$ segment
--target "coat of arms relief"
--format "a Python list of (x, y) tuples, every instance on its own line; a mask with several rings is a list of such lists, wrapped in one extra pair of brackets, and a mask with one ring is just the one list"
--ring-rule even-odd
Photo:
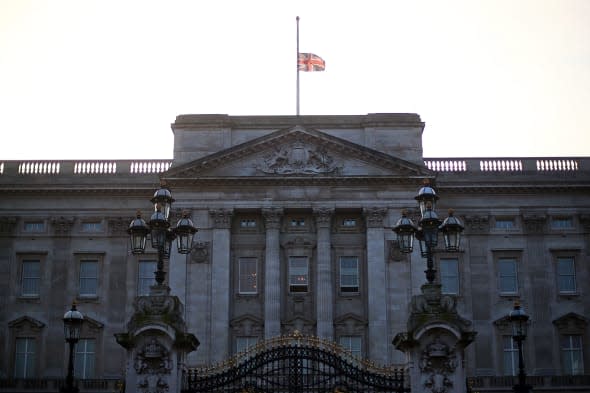
[(326, 149), (320, 146), (312, 145), (300, 140), (298, 140), (290, 144), (278, 147), (270, 153), (263, 156), (255, 166), (257, 170), (268, 174), (293, 175), (338, 174), (342, 167), (336, 164), (332, 156), (328, 154)]

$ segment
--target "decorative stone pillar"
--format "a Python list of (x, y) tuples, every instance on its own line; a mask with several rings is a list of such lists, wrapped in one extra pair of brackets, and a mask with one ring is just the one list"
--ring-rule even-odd
[(333, 317), (333, 282), (331, 260), (331, 238), (330, 234), (331, 228), (331, 220), (334, 209), (320, 208), (313, 211), (316, 220), (317, 228), (317, 249), (316, 294), (316, 314), (317, 336), (321, 338), (333, 341), (334, 337), (333, 328), (334, 324)]
[(279, 232), (282, 213), (282, 209), (272, 208), (274, 209), (263, 209), (262, 213), (265, 220), (266, 234), (265, 266), (264, 305), (264, 335), (265, 339), (281, 335), (281, 321), (280, 312), (281, 296), (280, 263), (280, 253)]
[(472, 322), (461, 317), (456, 310), (456, 296), (446, 295), (441, 295), (441, 286), (437, 284), (424, 284), (422, 288), (422, 295), (417, 295), (413, 297), (411, 305), (411, 312), (407, 325), (407, 332), (397, 334), (392, 343), (397, 349), (406, 353), (411, 383), (411, 390), (416, 392), (433, 393), (466, 393), (464, 361), (464, 350), (474, 339), (476, 334), (472, 329)]
[(127, 326), (128, 332), (115, 334), (117, 342), (127, 350), (127, 357), (125, 375), (125, 381), (126, 391), (142, 393), (177, 393), (181, 391), (183, 374), (186, 370), (185, 358), (188, 353), (195, 350), (200, 344), (195, 336), (186, 332), (186, 326), (183, 317), (183, 307), (178, 297), (165, 295), (154, 295), (158, 291), (154, 291), (152, 295), (137, 297), (134, 303), (134, 313)]
[(213, 223), (212, 244), (213, 251), (212, 255), (211, 280), (213, 284), (211, 288), (211, 331), (215, 333), (211, 335), (211, 349), (210, 347), (211, 360), (218, 362), (226, 358), (229, 354), (230, 309), (231, 284), (230, 275), (230, 237), (231, 219), (232, 211), (223, 209), (210, 211), (210, 216)]
[(367, 262), (368, 312), (368, 354), (370, 359), (376, 363), (385, 364), (389, 363), (388, 354), (387, 291), (386, 280), (386, 265), (385, 250), (384, 227), (383, 221), (387, 212), (386, 208), (373, 207), (364, 209), (364, 213), (367, 227), (366, 234)]

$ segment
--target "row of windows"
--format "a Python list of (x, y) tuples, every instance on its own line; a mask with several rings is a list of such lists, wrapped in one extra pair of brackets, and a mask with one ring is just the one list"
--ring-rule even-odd
[[(246, 218), (240, 220), (239, 224), (240, 228), (256, 228), (258, 225), (258, 220), (254, 218)], [(302, 217), (297, 217), (289, 219), (288, 225), (292, 227), (306, 227), (306, 219)], [(356, 227), (358, 224), (358, 220), (355, 218), (343, 218), (339, 223), (340, 226), (351, 228), (352, 227)]]
[[(79, 297), (96, 297), (98, 293), (99, 271), (99, 259), (80, 259), (79, 264)], [(501, 295), (513, 295), (518, 294), (518, 258), (499, 258), (497, 262), (498, 282), (498, 288)], [(339, 285), (341, 293), (358, 293), (360, 280), (359, 275), (359, 258), (355, 256), (340, 256), (339, 261)], [(290, 256), (288, 262), (288, 280), (290, 292), (308, 292), (309, 278), (309, 262), (306, 256)], [(238, 259), (238, 289), (240, 294), (258, 294), (258, 260), (252, 256)], [(575, 294), (577, 290), (576, 280), (575, 261), (574, 257), (568, 256), (556, 257), (556, 276), (558, 292), (565, 295), (570, 294)], [(37, 259), (23, 259), (21, 274), (21, 295), (27, 297), (38, 297), (40, 293), (41, 271), (41, 261)], [(459, 262), (457, 258), (442, 258), (439, 262), (440, 277), (443, 293), (452, 294), (459, 294)], [(149, 295), (149, 287), (154, 284), (154, 277), (153, 273), (156, 269), (156, 260), (139, 260), (137, 287), (137, 295)]]
[[(46, 223), (43, 219), (38, 221), (25, 221), (23, 224), (23, 232), (30, 233), (42, 233), (46, 232)], [(81, 222), (80, 227), (80, 232), (97, 233), (103, 232), (104, 228), (102, 219), (97, 221), (85, 221)]]
[[(562, 335), (560, 345), (562, 366), (564, 374), (571, 375), (580, 375), (584, 374), (583, 355), (582, 336), (578, 335)], [(503, 369), (504, 375), (512, 375), (514, 376), (518, 374), (518, 347), (511, 335), (502, 336), (503, 348)]]
[[(90, 298), (98, 296), (99, 271), (99, 259), (82, 259), (79, 261), (78, 294), (81, 298)], [(26, 297), (40, 297), (41, 270), (41, 259), (23, 259), (21, 269), (21, 296)], [(157, 267), (157, 262), (153, 260), (139, 260), (137, 283), (137, 295), (148, 295), (150, 287), (155, 284), (154, 273)]]
[[(498, 267), (498, 287), (501, 295), (513, 295), (518, 294), (518, 262), (516, 258), (499, 258), (497, 263)], [(359, 258), (355, 256), (340, 256), (339, 261), (339, 280), (340, 292), (347, 293), (355, 293), (359, 291)], [(309, 283), (309, 267), (308, 258), (304, 256), (290, 256), (288, 262), (289, 292), (307, 292)], [(556, 262), (557, 289), (560, 294), (575, 294), (577, 290), (576, 284), (575, 261), (573, 257), (557, 257)], [(460, 281), (459, 274), (459, 262), (457, 258), (443, 258), (439, 260), (440, 278), (443, 293), (450, 294), (459, 294)], [(255, 294), (258, 290), (257, 258), (249, 257), (247, 258), (239, 258), (239, 294)]]
[[(25, 337), (16, 339), (15, 347), (14, 378), (35, 378), (36, 365), (37, 343), (35, 338)], [(582, 336), (578, 335), (563, 335), (560, 342), (561, 360), (564, 374), (571, 375), (580, 375), (584, 373)], [(74, 374), (76, 378), (85, 379), (94, 378), (95, 374), (96, 352), (96, 339), (86, 338), (79, 340), (75, 348)], [(502, 364), (504, 375), (518, 375), (518, 349), (517, 344), (510, 335), (502, 336), (503, 350)], [(340, 345), (357, 357), (362, 357), (361, 336), (340, 336), (338, 340)], [(255, 345), (259, 341), (257, 336), (237, 336), (235, 342), (235, 349), (236, 353), (242, 352)]]
[[(574, 221), (573, 217), (569, 216), (564, 217), (560, 216), (551, 217), (550, 224), (551, 229), (574, 229)], [(517, 222), (515, 217), (496, 217), (494, 220), (494, 228), (497, 229), (508, 229), (508, 230), (517, 228)]]

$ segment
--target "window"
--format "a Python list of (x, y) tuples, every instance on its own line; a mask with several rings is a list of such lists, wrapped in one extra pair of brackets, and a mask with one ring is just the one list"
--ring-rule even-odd
[(80, 339), (76, 345), (75, 354), (74, 374), (76, 378), (83, 379), (89, 379), (94, 378), (95, 362), (95, 348), (96, 344), (95, 339)]
[(81, 228), (83, 232), (91, 232), (95, 233), (104, 231), (103, 230), (102, 223), (101, 221), (88, 221), (86, 222), (82, 222), (82, 226)]
[(243, 219), (241, 220), (240, 221), (240, 227), (243, 228), (255, 228), (257, 225), (256, 219)]
[(239, 294), (253, 294), (257, 293), (257, 258), (247, 257), (249, 258), (239, 258)]
[(22, 262), (21, 287), (21, 296), (27, 296), (38, 297), (40, 294), (40, 260), (24, 259)]
[(512, 258), (499, 258), (498, 263), (499, 289), (501, 294), (516, 294), (518, 291), (517, 270), (517, 266), (516, 259)]
[(573, 257), (557, 257), (557, 281), (559, 293), (575, 293), (576, 289), (575, 266)]
[(156, 284), (154, 273), (157, 268), (157, 262), (152, 260), (140, 260), (139, 263), (137, 292), (138, 296), (142, 296), (149, 295), (151, 286)]
[(514, 229), (515, 227), (515, 223), (513, 218), (496, 218), (495, 221), (495, 228), (498, 229)]
[(303, 227), (307, 224), (305, 224), (305, 219), (303, 218), (293, 218), (291, 221), (291, 226), (294, 227)]
[(562, 363), (564, 374), (573, 375), (580, 375), (584, 373), (582, 343), (582, 337), (579, 335), (566, 335), (561, 338)]
[(502, 335), (503, 343), (503, 365), (504, 375), (517, 375), (518, 371), (518, 348), (517, 344), (510, 335)]
[(458, 263), (458, 259), (440, 259), (440, 277), (442, 289), (442, 293), (451, 294), (459, 294), (459, 284)]
[(35, 361), (36, 343), (34, 338), (17, 338), (15, 344), (15, 359), (14, 378), (31, 378), (35, 376)]
[(290, 256), (289, 259), (289, 284), (290, 292), (308, 292), (308, 262), (307, 257), (301, 256)]
[(246, 350), (250, 347), (255, 345), (258, 341), (258, 337), (254, 336), (238, 336), (240, 337), (236, 337), (236, 353), (242, 352)]
[(340, 336), (339, 341), (340, 345), (344, 347), (345, 349), (349, 351), (355, 356), (361, 358), (361, 336)]
[(41, 232), (45, 232), (45, 222), (43, 221), (25, 221), (23, 227), (24, 232), (37, 233)]
[(340, 256), (340, 291), (347, 293), (355, 293), (359, 292), (359, 274), (358, 257), (354, 256)]
[(79, 285), (79, 295), (83, 297), (90, 297), (97, 296), (98, 278), (98, 261), (93, 259), (86, 260), (80, 260)]
[(356, 227), (357, 225), (357, 220), (354, 218), (344, 218), (342, 222), (342, 226), (345, 227)]
[(554, 229), (571, 229), (574, 227), (573, 222), (573, 218), (571, 217), (553, 217), (551, 220), (551, 227)]

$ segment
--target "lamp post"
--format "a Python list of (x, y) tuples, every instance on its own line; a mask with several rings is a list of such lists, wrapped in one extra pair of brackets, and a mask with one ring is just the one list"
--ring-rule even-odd
[(439, 198), (435, 191), (428, 183), (419, 189), (418, 194), (415, 198), (418, 202), (421, 214), (421, 218), (417, 227), (404, 211), (401, 217), (393, 228), (397, 235), (399, 245), (402, 252), (407, 253), (411, 253), (413, 249), (413, 239), (416, 238), (419, 242), (421, 252), (421, 256), (427, 259), (427, 267), (425, 273), (428, 284), (432, 284), (436, 276), (436, 270), (434, 266), (433, 254), (438, 242), (438, 236), (439, 232), (443, 233), (446, 251), (452, 252), (459, 250), (461, 233), (464, 228), (459, 219), (453, 216), (453, 211), (449, 209), (449, 216), (442, 222), (434, 211), (436, 203)]
[(157, 270), (154, 272), (155, 276), (156, 285), (158, 289), (165, 289), (164, 281), (166, 273), (164, 271), (164, 260), (170, 257), (171, 244), (176, 238), (178, 252), (182, 254), (187, 254), (191, 252), (193, 236), (197, 231), (187, 213), (183, 211), (183, 215), (174, 229), (170, 229), (169, 215), (171, 206), (174, 201), (168, 188), (161, 186), (155, 193), (151, 201), (154, 205), (154, 211), (148, 223), (143, 220), (139, 211), (127, 230), (130, 236), (131, 250), (133, 254), (143, 254), (146, 246), (148, 235), (150, 235), (152, 248), (157, 249), (158, 253)]
[(61, 390), (61, 392), (70, 393), (76, 393), (79, 391), (77, 387), (74, 387), (73, 378), (74, 364), (73, 366), (74, 350), (75, 344), (79, 341), (80, 333), (83, 322), (83, 316), (76, 308), (76, 304), (72, 303), (72, 308), (65, 313), (63, 319), (65, 340), (69, 345), (69, 352), (68, 371), (66, 379), (66, 385)]
[(512, 338), (517, 343), (518, 349), (519, 363), (518, 384), (514, 385), (513, 388), (514, 392), (519, 393), (527, 393), (531, 391), (532, 386), (526, 384), (526, 375), (523, 356), (522, 343), (526, 338), (528, 321), (529, 321), (529, 317), (521, 307), (519, 302), (515, 301), (513, 310), (509, 313), (508, 318), (512, 326)]

